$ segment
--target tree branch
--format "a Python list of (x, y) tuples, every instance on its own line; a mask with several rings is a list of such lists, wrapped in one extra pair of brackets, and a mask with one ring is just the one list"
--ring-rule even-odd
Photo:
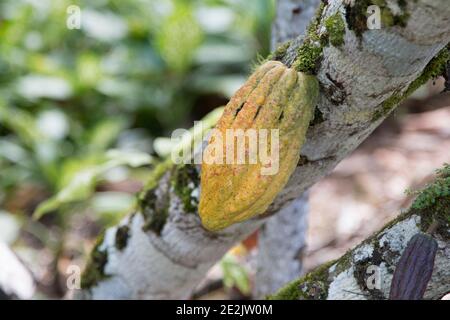
[(402, 254), (411, 238), (419, 232), (428, 233), (432, 228), (431, 235), (438, 243), (438, 249), (435, 258), (433, 272), (424, 295), (424, 299), (439, 299), (450, 291), (450, 166), (446, 165), (441, 171), (435, 182), (422, 191), (409, 210), (399, 216), (373, 235), (338, 259), (317, 268), (303, 277), (290, 283), (269, 298), (274, 299), (352, 299), (356, 300), (373, 299), (388, 299), (393, 275)]
[(450, 11), (445, 0), (419, 0), (403, 6), (404, 1), (391, 1), (387, 12), (398, 14), (404, 13), (409, 19), (391, 19), (392, 24), (379, 30), (364, 30), (359, 21), (365, 21), (366, 8), (361, 7), (362, 0), (353, 7), (345, 6), (342, 1), (331, 1), (317, 15), (314, 24), (303, 43), (299, 38), (276, 51), (272, 57), (301, 70), (316, 73), (322, 90), (315, 118), (309, 129), (306, 143), (301, 151), (301, 161), (286, 187), (278, 196), (266, 214), (216, 233), (208, 232), (202, 228), (197, 212), (199, 189), (199, 170), (195, 165), (175, 166), (165, 165), (156, 170), (154, 180), (145, 191), (139, 210), (122, 221), (120, 225), (107, 230), (104, 238), (93, 251), (92, 258), (83, 278), (83, 289), (81, 296), (89, 298), (127, 298), (170, 299), (187, 298), (208, 269), (234, 244), (244, 238), (262, 225), (268, 216), (275, 213), (298, 197), (309, 187), (332, 170), (343, 158), (351, 152), (380, 124), (402, 99), (416, 87), (440, 72), (443, 56), (430, 62), (450, 41), (450, 26), (447, 22)]

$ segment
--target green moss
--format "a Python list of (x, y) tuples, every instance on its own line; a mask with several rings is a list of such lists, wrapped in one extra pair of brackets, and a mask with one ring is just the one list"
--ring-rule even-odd
[(327, 30), (328, 36), (328, 38), (330, 42), (333, 46), (337, 47), (341, 46), (344, 42), (345, 28), (345, 24), (344, 20), (341, 15), (342, 14), (336, 13), (325, 20), (325, 26)]
[(251, 62), (250, 69), (250, 73), (254, 73), (259, 67), (265, 63), (270, 60), (276, 60), (274, 59), (273, 58), (273, 52), (266, 57), (263, 56), (259, 54), (258, 53), (255, 60)]
[(100, 247), (104, 240), (104, 232), (98, 237), (97, 242), (92, 251), (90, 258), (84, 271), (82, 275), (81, 282), (81, 287), (84, 289), (88, 289), (96, 285), (100, 281), (108, 277), (104, 272), (104, 268), (108, 260), (107, 251), (105, 250), (101, 250)]
[(399, 15), (393, 15), (389, 8), (384, 8), (382, 9), (381, 10), (381, 23), (382, 27), (389, 27), (397, 25), (403, 27), (405, 27), (407, 23), (409, 16), (410, 15), (406, 13)]
[(194, 164), (187, 164), (182, 166), (177, 166), (174, 171), (172, 178), (172, 185), (176, 194), (179, 196), (182, 201), (185, 212), (190, 213), (196, 213), (198, 206), (198, 198), (193, 195), (193, 191), (199, 188), (200, 182), (198, 172)]
[[(404, 0), (399, 0), (398, 3), (402, 12), (401, 14), (394, 15), (389, 8), (384, 0), (363, 0), (359, 1), (355, 1), (353, 5), (348, 5), (346, 8), (345, 21), (341, 13), (337, 13), (327, 18), (324, 23), (326, 29), (325, 33), (320, 34), (318, 29), (326, 3), (322, 2), (314, 19), (309, 26), (305, 37), (302, 44), (297, 50), (297, 57), (292, 66), (298, 71), (311, 74), (315, 74), (323, 55), (323, 48), (329, 44), (337, 47), (344, 45), (344, 37), (346, 30), (346, 21), (349, 29), (352, 30), (360, 37), (367, 28), (367, 8), (374, 4), (379, 6), (381, 11), (381, 19), (383, 27), (394, 26), (405, 26), (409, 17), (407, 10), (407, 2)], [(270, 55), (268, 59), (277, 60), (282, 60), (290, 43), (285, 43), (278, 48)]]
[(450, 187), (450, 164), (444, 164), (443, 168), (436, 170), (437, 174), (433, 182), (424, 187), (422, 190), (416, 191), (407, 190), (406, 193), (411, 195), (415, 195), (416, 197), (408, 211), (405, 211), (384, 226), (382, 230), (364, 242), (370, 241), (379, 234), (401, 221), (407, 219), (413, 215), (420, 216), (421, 220), (420, 225), (420, 230), (425, 233), (433, 221), (439, 223), (436, 231), (442, 238), (448, 240), (450, 236), (449, 232), (450, 228), (450, 195), (448, 191)]
[(439, 205), (439, 201), (443, 198), (450, 196), (450, 167), (447, 163), (442, 170), (441, 168), (438, 172), (438, 176), (432, 184), (428, 185), (428, 187), (418, 193), (418, 195), (412, 206), (415, 209), (424, 209), (432, 207)]
[(438, 55), (431, 60), (424, 69), (420, 76), (414, 81), (411, 84), (408, 88), (406, 94), (408, 96), (411, 94), (430, 79), (435, 78), (443, 74), (448, 61), (450, 60), (450, 52), (448, 47), (444, 47), (438, 54)]
[(372, 122), (375, 122), (384, 117), (388, 115), (403, 99), (403, 95), (396, 92), (393, 94), (381, 104), (381, 107), (377, 108), (377, 109), (374, 113), (372, 118)]
[(129, 235), (129, 227), (126, 225), (119, 227), (116, 232), (115, 239), (115, 245), (118, 250), (121, 250), (126, 247), (128, 241)]
[(317, 268), (312, 272), (308, 274), (300, 280), (298, 288), (300, 295), (300, 299), (308, 299), (306, 300), (315, 299), (319, 299), (323, 300), (327, 298), (328, 294), (329, 284), (329, 271), (330, 267), (336, 263), (336, 260), (324, 264)]
[[(287, 300), (310, 299), (326, 299), (328, 296), (329, 285), (333, 276), (337, 275), (347, 270), (352, 266), (354, 267), (354, 276), (362, 291), (367, 292), (367, 297), (371, 299), (382, 299), (383, 295), (381, 291), (376, 289), (370, 290), (366, 287), (367, 273), (367, 268), (371, 265), (380, 265), (383, 261), (382, 249), (378, 247), (378, 242), (377, 237), (388, 228), (399, 221), (408, 218), (405, 213), (387, 225), (380, 231), (376, 233), (367, 239), (358, 246), (359, 247), (365, 244), (375, 246), (373, 255), (363, 260), (356, 262), (353, 259), (355, 249), (349, 250), (342, 256), (336, 260), (331, 261), (317, 268), (303, 277), (292, 282), (285, 286), (272, 296), (267, 297), (270, 299), (283, 299)], [(336, 265), (331, 275), (330, 273), (330, 267)]]
[(329, 268), (337, 261), (331, 261), (317, 268), (303, 277), (290, 283), (281, 289), (275, 294), (268, 297), (269, 300), (299, 300), (322, 299), (326, 299), (328, 295), (329, 281)]
[(338, 47), (344, 43), (345, 27), (345, 21), (339, 12), (327, 18), (324, 23), (327, 32), (319, 33), (319, 27), (325, 5), (322, 1), (314, 20), (313, 20), (309, 26), (304, 41), (297, 51), (297, 57), (293, 65), (294, 68), (298, 71), (311, 74), (315, 74), (323, 55), (323, 49), (331, 43), (333, 46)]
[(352, 260), (352, 254), (351, 250), (348, 250), (346, 253), (337, 260), (336, 261), (336, 267), (334, 271), (335, 274), (339, 274), (344, 271), (349, 269), (350, 268), (353, 261)]
[(322, 52), (323, 48), (319, 45), (309, 40), (305, 40), (305, 43), (301, 46), (299, 48), (297, 52), (298, 56), (296, 60), (293, 65), (296, 70), (300, 72), (311, 73), (311, 74), (315, 73), (318, 62), (322, 56)]
[(316, 14), (316, 18), (312, 21), (308, 28), (307, 33), (304, 40), (302, 45), (298, 48), (297, 53), (297, 57), (293, 65), (293, 66), (297, 71), (312, 74), (316, 72), (319, 63), (322, 57), (323, 47), (326, 43), (326, 39), (319, 36), (317, 31), (325, 4), (322, 2)]
[(450, 238), (449, 229), (450, 231), (450, 164), (444, 164), (443, 168), (437, 170), (437, 175), (433, 182), (428, 185), (420, 191), (412, 192), (413, 194), (417, 195), (411, 207), (412, 212), (421, 216), (421, 230), (426, 232), (429, 226), (434, 222), (438, 224), (436, 232), (440, 234), (445, 240)]
[(288, 41), (278, 46), (274, 52), (270, 54), (266, 60), (264, 61), (269, 60), (280, 61), (285, 55), (287, 51), (287, 50), (291, 44), (291, 41)]
[(417, 79), (413, 81), (403, 93), (396, 92), (389, 98), (382, 103), (380, 108), (377, 108), (372, 118), (372, 121), (376, 121), (390, 113), (401, 101), (405, 99), (409, 96), (421, 86), (431, 79), (440, 76), (444, 71), (448, 61), (450, 60), (450, 55), (449, 50), (446, 46), (445, 48), (441, 50), (437, 56), (430, 61), (421, 74)]
[(298, 300), (300, 297), (299, 287), (300, 283), (300, 279), (298, 279), (291, 282), (279, 290), (276, 294), (268, 296), (267, 299), (270, 300)]

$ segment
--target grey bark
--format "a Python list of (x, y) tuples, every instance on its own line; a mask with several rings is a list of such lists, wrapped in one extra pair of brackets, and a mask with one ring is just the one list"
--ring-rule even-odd
[(280, 210), (280, 212), (269, 219), (260, 229), (258, 235), (258, 252), (257, 269), (255, 281), (255, 291), (254, 296), (257, 298), (262, 298), (277, 291), (281, 287), (285, 284), (299, 277), (301, 274), (303, 266), (302, 261), (304, 252), (306, 245), (307, 223), (309, 209), (308, 196), (308, 192), (305, 192), (301, 197), (295, 200), (288, 206)]
[(272, 48), (276, 48), (280, 44), (292, 39), (296, 38), (300, 35), (304, 34), (315, 12), (319, 5), (320, 0), (277, 0), (277, 9), (276, 18), (273, 24), (272, 33)]

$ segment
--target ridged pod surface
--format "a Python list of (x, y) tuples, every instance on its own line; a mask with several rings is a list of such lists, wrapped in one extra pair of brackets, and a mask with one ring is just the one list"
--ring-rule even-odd
[[(212, 135), (204, 152), (204, 157), (215, 157), (223, 161), (211, 163), (203, 161), (201, 176), (201, 193), (199, 211), (203, 226), (207, 229), (213, 231), (219, 230), (265, 212), (268, 207), (287, 182), (298, 162), (301, 148), (304, 142), (307, 129), (312, 118), (318, 95), (318, 82), (315, 77), (294, 70), (279, 62), (269, 61), (260, 66), (230, 100), (215, 129), (224, 138), (221, 142), (222, 151), (216, 154), (217, 150), (209, 147), (218, 143), (216, 134)], [(258, 155), (256, 163), (250, 163), (248, 156), (252, 153), (249, 140), (245, 139), (244, 147), (247, 158), (244, 164), (227, 162), (226, 147), (238, 154), (237, 139), (232, 149), (229, 143), (231, 139), (227, 139), (227, 129), (241, 129), (245, 132), (253, 128), (258, 133), (267, 128), (267, 140), (268, 150), (264, 151), (268, 156), (278, 151), (278, 163), (263, 162)], [(271, 137), (271, 129), (278, 129), (278, 144)], [(275, 174), (263, 174), (263, 169), (269, 170), (271, 168), (278, 168)], [(258, 143), (262, 138), (258, 135)]]
[(411, 238), (406, 247), (396, 267), (393, 277), (389, 299), (394, 300), (418, 300), (422, 299), (433, 271), (435, 257), (438, 247), (437, 241), (427, 234), (419, 233)]

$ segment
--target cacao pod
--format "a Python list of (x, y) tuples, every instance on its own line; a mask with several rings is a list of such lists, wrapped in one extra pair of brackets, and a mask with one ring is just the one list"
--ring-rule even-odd
[[(216, 133), (226, 138), (222, 141), (218, 141), (217, 135), (212, 135), (204, 152), (201, 176), (201, 193), (199, 211), (203, 226), (207, 229), (213, 231), (222, 229), (232, 224), (246, 220), (256, 215), (264, 213), (276, 196), (285, 185), (298, 163), (301, 147), (304, 142), (307, 129), (312, 118), (319, 91), (317, 79), (313, 76), (298, 72), (279, 62), (269, 61), (260, 66), (230, 100), (216, 126)], [(276, 153), (277, 157), (268, 161), (261, 161), (261, 149), (257, 160), (253, 162), (239, 163), (236, 156), (239, 152), (239, 145), (235, 143), (235, 137), (226, 136), (230, 128), (233, 135), (240, 129), (248, 133), (252, 128), (256, 133), (258, 142), (265, 141), (268, 149), (264, 153), (272, 155)], [(249, 139), (250, 133), (243, 143), (245, 158), (256, 153)], [(274, 128), (278, 133), (277, 140), (272, 135), (270, 141), (263, 139), (264, 128), (267, 136)], [(209, 164), (205, 159), (214, 156), (220, 160)], [(233, 157), (231, 163), (227, 157), (227, 151), (232, 151)], [(208, 147), (219, 145), (220, 150)], [(274, 172), (266, 173), (274, 168)]]
[(434, 261), (438, 246), (437, 241), (430, 236), (422, 233), (418, 233), (411, 238), (400, 259), (396, 267), (391, 285), (389, 300), (418, 300), (422, 299), (428, 283), (431, 277), (434, 265)]

